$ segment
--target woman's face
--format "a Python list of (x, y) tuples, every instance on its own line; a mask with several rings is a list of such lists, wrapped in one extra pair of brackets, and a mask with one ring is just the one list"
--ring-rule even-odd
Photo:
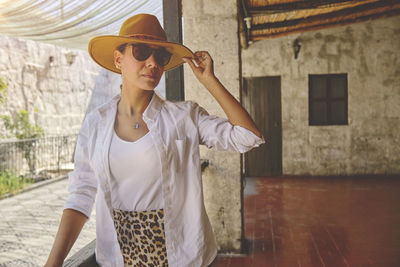
[[(124, 54), (117, 50), (114, 52), (115, 63), (119, 64), (123, 80), (129, 88), (133, 87), (137, 89), (148, 90), (153, 90), (158, 84), (164, 71), (164, 67), (158, 64), (157, 63), (154, 58), (154, 51), (151, 56), (146, 59), (142, 61), (137, 60), (132, 54), (132, 45), (127, 45), (125, 49)], [(155, 45), (147, 45), (154, 49), (161, 48)]]

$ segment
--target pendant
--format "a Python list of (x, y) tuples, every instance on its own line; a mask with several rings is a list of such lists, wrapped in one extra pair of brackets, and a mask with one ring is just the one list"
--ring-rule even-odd
[(134, 128), (137, 129), (140, 127), (139, 123), (135, 123), (137, 124), (134, 124)]

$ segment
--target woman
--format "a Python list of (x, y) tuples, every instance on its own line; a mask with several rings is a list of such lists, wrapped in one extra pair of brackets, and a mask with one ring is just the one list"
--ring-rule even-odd
[[(234, 150), (242, 153), (264, 142), (260, 132), (245, 110), (214, 76), (212, 59), (207, 52), (192, 52), (183, 45), (167, 42), (165, 33), (155, 16), (141, 13), (125, 21), (118, 36), (99, 36), (89, 42), (89, 52), (94, 61), (107, 69), (122, 74), (121, 94), (87, 115), (80, 130), (75, 155), (75, 170), (68, 175), (70, 180), (68, 197), (54, 244), (45, 266), (60, 266), (90, 215), (96, 195), (96, 261), (102, 266), (208, 266), (214, 259), (217, 251), (214, 236), (204, 207), (200, 167), (199, 144), (221, 150)], [(229, 120), (211, 116), (194, 102), (173, 103), (161, 99), (153, 92), (164, 72), (185, 62), (188, 63), (197, 78), (221, 105)]]

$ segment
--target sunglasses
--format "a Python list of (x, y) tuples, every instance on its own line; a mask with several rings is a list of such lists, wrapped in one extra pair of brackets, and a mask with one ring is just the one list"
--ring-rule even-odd
[(172, 54), (168, 52), (165, 48), (158, 48), (156, 49), (152, 48), (145, 44), (131, 44), (132, 48), (132, 54), (135, 59), (139, 61), (143, 61), (147, 59), (154, 53), (154, 58), (157, 64), (161, 66), (166, 66), (169, 62), (171, 58)]

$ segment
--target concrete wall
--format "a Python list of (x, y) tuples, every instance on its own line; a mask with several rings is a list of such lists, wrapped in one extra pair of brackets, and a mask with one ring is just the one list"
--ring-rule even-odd
[[(242, 52), (243, 77), (268, 76), (281, 76), (283, 145), (283, 173), (298, 175), (304, 174), (321, 175), (386, 174), (400, 174), (400, 16), (387, 18), (299, 34), (294, 34), (284, 37), (255, 42)], [(329, 74), (331, 73), (348, 73), (348, 118), (349, 122), (347, 126), (308, 126), (308, 74)], [(297, 37), (301, 40), (301, 49), (298, 59), (294, 60), (293, 43)]]
[[(239, 99), (239, 76), (238, 31), (236, 1), (232, 0), (226, 1), (198, 0), (182, 0), (184, 35), (184, 44), (194, 51), (201, 50), (209, 51), (214, 60), (215, 73), (220, 80), (235, 97)], [(239, 251), (241, 244), (241, 193), (240, 170), (240, 154), (232, 152), (217, 152), (201, 147), (201, 157), (210, 161), (210, 165), (203, 174), (204, 197), (207, 211), (211, 221), (220, 251)], [(225, 117), (224, 112), (205, 88), (198, 82), (188, 66), (185, 66), (184, 72), (185, 90), (185, 99), (195, 101), (205, 108), (209, 113)]]

